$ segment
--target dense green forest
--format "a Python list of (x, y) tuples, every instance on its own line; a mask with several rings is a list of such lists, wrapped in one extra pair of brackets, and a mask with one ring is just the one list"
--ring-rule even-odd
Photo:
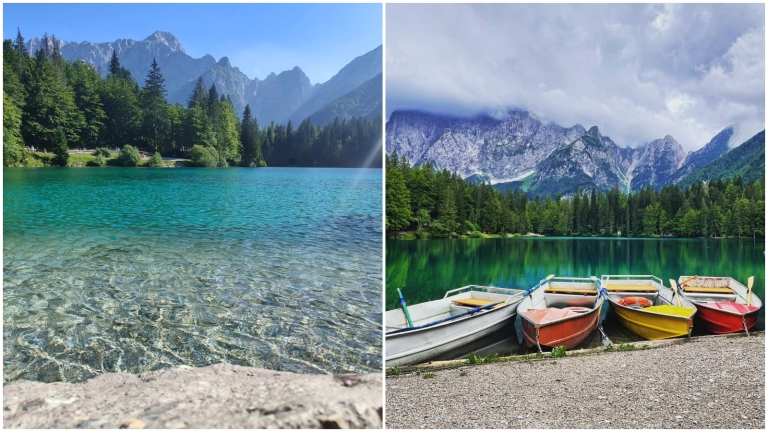
[[(189, 157), (193, 166), (339, 166), (344, 167), (381, 166), (381, 157), (370, 157), (381, 152), (382, 125), (381, 117), (372, 120), (356, 119), (345, 121), (334, 120), (324, 127), (314, 126), (308, 117), (296, 129), (290, 122), (285, 126), (272, 123), (261, 128), (247, 105), (241, 119), (237, 114), (229, 96), (218, 94), (215, 84), (208, 89), (200, 76), (186, 106), (167, 103), (163, 74), (154, 60), (141, 88), (113, 52), (106, 79), (99, 70), (83, 61), (64, 61), (55, 37), (45, 36), (44, 48), (29, 56), (20, 32), (15, 40), (5, 40), (3, 44), (3, 150), (5, 166), (27, 166), (33, 155), (24, 148), (33, 148), (35, 152), (53, 153), (52, 164), (66, 166), (70, 158), (69, 148), (101, 149), (89, 164), (102, 165), (108, 163), (157, 166), (161, 156)], [(139, 150), (156, 156), (143, 163), (138, 155)], [(118, 157), (112, 158), (109, 148), (123, 149)]]
[(765, 177), (758, 182), (746, 182), (738, 175), (732, 179), (698, 182), (682, 190), (676, 185), (666, 186), (658, 191), (649, 186), (626, 195), (616, 187), (604, 193), (581, 190), (570, 199), (548, 196), (530, 200), (527, 194), (518, 190), (501, 192), (487, 183), (467, 182), (455, 173), (437, 170), (429, 163), (412, 168), (407, 160), (394, 152), (386, 157), (386, 231), (413, 230), (420, 238), (465, 236), (482, 237), (482, 233), (521, 234), (531, 233), (556, 236), (616, 236), (639, 237), (665, 236), (688, 237), (765, 237)]
[(765, 131), (761, 131), (753, 137), (711, 162), (681, 179), (679, 183), (680, 187), (685, 187), (698, 182), (729, 178), (740, 174), (744, 181), (759, 181), (765, 174)]

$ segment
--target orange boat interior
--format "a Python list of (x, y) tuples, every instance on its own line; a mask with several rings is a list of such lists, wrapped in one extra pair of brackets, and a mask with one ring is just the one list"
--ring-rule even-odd
[(559, 320), (565, 318), (580, 315), (590, 311), (591, 309), (584, 307), (549, 308), (533, 310), (523, 312), (524, 315), (537, 324), (542, 324)]

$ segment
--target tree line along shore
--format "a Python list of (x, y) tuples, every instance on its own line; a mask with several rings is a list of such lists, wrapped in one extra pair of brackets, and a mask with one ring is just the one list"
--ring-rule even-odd
[[(289, 121), (285, 126), (272, 121), (262, 128), (251, 114), (250, 106), (246, 106), (241, 117), (237, 115), (229, 95), (219, 95), (214, 83), (208, 89), (200, 76), (185, 106), (167, 103), (163, 74), (154, 60), (142, 87), (121, 64), (114, 50), (106, 77), (93, 66), (83, 61), (64, 61), (55, 36), (44, 38), (43, 48), (29, 55), (19, 30), (16, 39), (3, 41), (3, 153), (5, 166), (67, 166), (73, 157), (79, 163), (95, 166), (162, 166), (162, 156), (189, 158), (188, 166), (241, 166), (245, 167), (294, 166), (381, 167), (380, 158), (371, 158), (371, 154), (381, 149), (382, 123), (380, 116), (370, 120), (361, 117), (347, 120), (333, 119), (328, 125), (313, 125), (309, 116), (296, 127)], [(69, 148), (94, 149), (93, 155), (70, 155)], [(146, 161), (141, 158), (139, 151), (154, 155)], [(109, 148), (122, 149), (116, 154), (109, 152)]]
[(481, 238), (496, 235), (598, 236), (615, 237), (700, 237), (765, 238), (765, 176), (760, 181), (744, 182), (741, 176), (695, 183), (683, 189), (676, 185), (665, 186), (659, 191), (650, 186), (625, 194), (615, 187), (607, 191), (581, 190), (570, 199), (558, 195), (530, 199), (526, 193), (519, 190), (501, 192), (485, 182), (467, 182), (454, 172), (436, 170), (430, 162), (412, 168), (407, 160), (394, 152), (385, 156), (386, 178), (386, 229), (389, 235), (410, 238), (447, 238), (464, 237)]

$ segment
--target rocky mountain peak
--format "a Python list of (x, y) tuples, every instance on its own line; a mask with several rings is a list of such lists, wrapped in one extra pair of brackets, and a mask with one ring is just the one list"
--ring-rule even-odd
[(692, 168), (697, 168), (727, 152), (734, 128), (726, 128), (708, 144), (696, 152), (686, 153), (674, 137), (667, 135), (636, 148), (622, 147), (600, 132), (596, 125), (587, 130), (579, 124), (566, 129), (552, 122), (545, 124), (523, 109), (512, 109), (504, 119), (491, 121), (489, 116), (464, 117), (409, 110), (395, 110), (387, 121), (386, 148), (388, 153), (396, 151), (414, 166), (429, 161), (439, 169), (447, 169), (467, 178), (481, 178), (489, 180), (498, 188), (521, 188), (530, 194), (562, 193), (566, 196), (582, 187), (606, 190), (618, 185), (622, 191), (638, 190), (647, 185), (658, 188), (675, 183)]
[[(142, 40), (120, 39), (109, 42), (75, 42), (59, 41), (63, 58), (70, 61), (82, 60), (101, 70), (103, 77), (107, 75), (112, 55), (116, 53), (122, 67), (128, 70), (141, 86), (154, 59), (164, 75), (168, 102), (186, 104), (198, 78), (202, 77), (208, 88), (214, 82), (220, 95), (230, 95), (238, 115), (249, 103), (253, 114), (265, 123), (274, 120), (282, 125), (312, 97), (316, 102), (311, 109), (299, 112), (297, 123), (355, 89), (382, 72), (381, 47), (354, 59), (338, 73), (336, 78), (325, 86), (331, 90), (317, 96), (313, 86), (302, 69), (297, 66), (278, 75), (272, 73), (263, 81), (256, 78), (251, 79), (236, 67), (232, 67), (228, 57), (221, 57), (218, 61), (209, 53), (198, 59), (189, 56), (175, 35), (166, 31), (156, 31)], [(43, 38), (38, 37), (26, 40), (28, 51), (32, 54), (43, 46)], [(351, 70), (359, 72), (352, 75), (343, 71)], [(356, 112), (354, 108), (349, 108), (348, 112)]]
[(217, 66), (226, 68), (230, 68), (231, 66), (231, 64), (228, 58), (227, 56), (223, 57), (218, 61)]
[(156, 31), (143, 40), (149, 42), (154, 42), (164, 44), (174, 52), (180, 52), (185, 53), (185, 51), (181, 44), (178, 40), (172, 33), (163, 31)]
[(705, 146), (698, 150), (688, 153), (680, 168), (676, 174), (668, 180), (668, 184), (676, 183), (688, 174), (702, 167), (708, 163), (720, 157), (729, 150), (729, 144), (735, 132), (733, 124), (725, 128), (709, 141)]

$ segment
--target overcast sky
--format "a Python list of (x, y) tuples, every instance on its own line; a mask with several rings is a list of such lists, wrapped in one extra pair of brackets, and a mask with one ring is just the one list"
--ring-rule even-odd
[(511, 107), (525, 108), (542, 119), (568, 127), (578, 123), (586, 127), (596, 125), (620, 146), (636, 146), (670, 134), (688, 151), (705, 145), (718, 131), (731, 124), (740, 125), (739, 143), (765, 128), (765, 8), (763, 4), (723, 5), (710, 4), (642, 5), (533, 5), (387, 4), (386, 9), (386, 115), (397, 109), (418, 109), (450, 114), (471, 115), (483, 112), (499, 115)]

